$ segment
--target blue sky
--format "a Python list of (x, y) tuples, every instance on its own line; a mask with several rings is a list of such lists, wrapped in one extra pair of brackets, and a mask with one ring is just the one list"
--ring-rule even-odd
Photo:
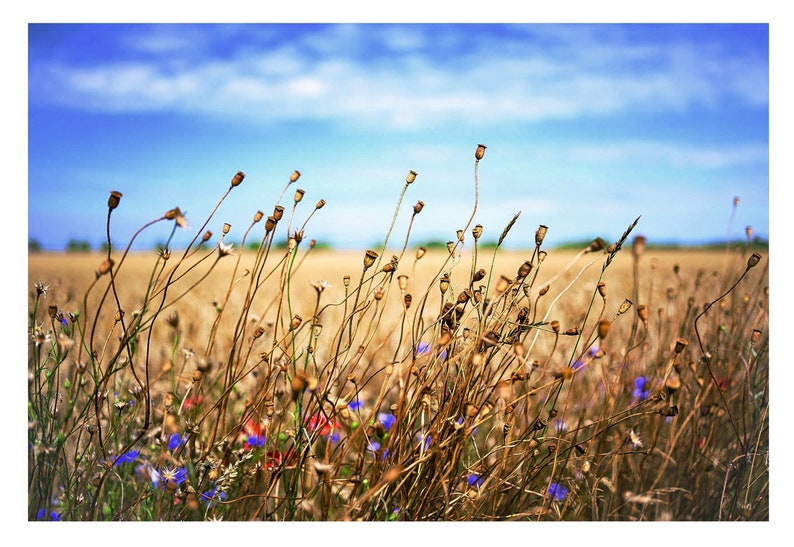
[[(303, 188), (307, 194), (295, 217), (302, 221), (320, 198), (328, 203), (307, 225), (305, 237), (340, 247), (368, 247), (383, 239), (409, 169), (419, 173), (406, 195), (393, 237), (401, 242), (413, 204), (422, 199), (426, 207), (414, 222), (412, 242), (451, 239), (470, 217), (474, 198), (474, 151), (480, 142), (489, 148), (479, 166), (479, 205), (475, 221), (485, 226), (483, 239), (495, 240), (515, 213), (522, 213), (504, 245), (529, 246), (539, 223), (549, 226), (548, 245), (600, 236), (613, 241), (640, 214), (637, 230), (652, 242), (696, 243), (726, 240), (734, 197), (740, 198), (729, 237), (741, 241), (748, 224), (761, 239), (769, 237), (769, 33), (767, 24), (214, 24), (30, 24), (28, 31), (28, 236), (49, 249), (63, 248), (69, 239), (87, 240), (95, 247), (103, 241), (108, 191), (123, 192), (121, 206), (113, 214), (113, 245), (124, 245), (138, 227), (178, 205), (192, 228), (179, 234), (175, 244), (188, 241), (200, 227), (237, 170), (246, 172), (246, 181), (229, 196), (208, 227), (218, 235), (224, 222), (232, 225), (231, 239), (239, 238), (258, 209), (269, 215), (293, 169), (303, 174), (290, 189)], [(140, 249), (165, 241), (170, 227), (161, 224), (138, 237)]]

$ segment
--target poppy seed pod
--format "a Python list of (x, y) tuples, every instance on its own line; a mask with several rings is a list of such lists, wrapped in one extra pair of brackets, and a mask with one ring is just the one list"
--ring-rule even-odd
[(257, 211), (254, 216), (253, 221), (254, 223), (258, 223), (264, 216), (264, 213), (260, 212), (262, 211)]
[(483, 229), (482, 225), (478, 224), (472, 229), (472, 234), (475, 240), (478, 240), (482, 234)]
[(415, 171), (411, 170), (408, 174), (406, 178), (406, 184), (410, 184), (414, 182), (416, 178), (417, 174)]
[(223, 234), (228, 234), (230, 230), (231, 226), (229, 223), (224, 223), (222, 230)]
[(483, 157), (485, 152), (486, 146), (482, 144), (478, 144), (478, 146), (475, 152), (475, 157), (477, 161), (481, 160)]
[(608, 319), (603, 318), (599, 321), (598, 326), (598, 335), (600, 339), (604, 339), (608, 334), (611, 323)]
[(401, 291), (405, 291), (407, 287), (408, 276), (404, 274), (398, 276), (398, 284), (399, 288)]
[(635, 258), (639, 258), (645, 250), (646, 246), (646, 238), (641, 235), (637, 235), (633, 240), (632, 248), (632, 252)]
[(111, 191), (108, 200), (108, 208), (111, 210), (116, 209), (119, 204), (121, 198), (123, 194), (117, 191)]
[(417, 250), (416, 252), (415, 259), (418, 260), (422, 258), (425, 254), (426, 253), (426, 249), (424, 246), (420, 246)]
[(320, 199), (317, 203), (315, 207), (317, 209), (321, 209), (326, 203), (327, 202), (323, 199)]
[(758, 264), (762, 257), (759, 253), (755, 252), (754, 252), (748, 260), (747, 264), (747, 268), (748, 270)]
[(535, 242), (538, 247), (542, 244), (548, 231), (548, 227), (544, 225), (540, 225), (538, 229), (535, 234)]
[(605, 283), (602, 281), (598, 283), (597, 288), (599, 293), (602, 298), (606, 298), (606, 287)]
[(675, 343), (674, 350), (674, 354), (678, 355), (685, 349), (688, 344), (688, 341), (682, 338), (678, 338)]
[(414, 210), (414, 215), (419, 214), (422, 210), (424, 206), (423, 200), (422, 202), (420, 199), (414, 207), (413, 212)]
[(374, 263), (379, 254), (372, 250), (367, 250), (365, 253), (364, 261), (363, 261), (365, 269), (370, 268)]
[(231, 186), (234, 187), (240, 185), (245, 177), (245, 175), (242, 171), (238, 171), (233, 177), (231, 181)]
[(495, 289), (497, 293), (501, 294), (505, 292), (508, 288), (512, 282), (510, 279), (503, 275), (502, 275), (496, 284)]
[(486, 269), (482, 268), (475, 272), (472, 278), (472, 283), (477, 282), (483, 279), (487, 274)]
[(532, 264), (528, 261), (526, 261), (519, 267), (518, 272), (518, 277), (520, 278), (524, 278), (528, 276), (532, 269)]
[(280, 221), (283, 216), (284, 211), (284, 207), (279, 205), (278, 205), (274, 207), (274, 211), (273, 216), (276, 221)]
[(268, 216), (265, 223), (265, 227), (266, 233), (268, 233), (274, 229), (276, 225), (276, 221), (274, 217), (272, 216)]
[(294, 196), (294, 201), (296, 204), (300, 202), (302, 200), (305, 193), (306, 192), (302, 189), (296, 189)]
[(299, 171), (295, 170), (290, 176), (289, 180), (291, 184), (292, 183), (296, 182), (301, 175), (301, 173)]
[(443, 274), (439, 281), (439, 287), (442, 294), (445, 294), (447, 291), (450, 283), (450, 279), (448, 274)]

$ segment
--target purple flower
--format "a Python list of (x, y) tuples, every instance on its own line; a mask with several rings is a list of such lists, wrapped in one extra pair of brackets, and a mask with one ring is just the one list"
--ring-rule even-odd
[(483, 479), (482, 477), (475, 473), (471, 473), (467, 478), (467, 481), (469, 486), (474, 486), (479, 487), (482, 485)]
[[(430, 355), (432, 351), (432, 346), (425, 342), (421, 342), (417, 345), (416, 352), (417, 357), (425, 355)], [(439, 360), (444, 360), (447, 356), (447, 350), (442, 350), (438, 356)]]
[(212, 501), (215, 500), (223, 501), (227, 498), (226, 492), (222, 491), (218, 491), (217, 485), (210, 490), (201, 494), (201, 500), (207, 504), (208, 508), (212, 507), (216, 504)]
[(648, 383), (646, 378), (642, 376), (638, 376), (634, 381), (634, 385), (633, 396), (635, 400), (642, 401), (648, 398), (649, 392), (648, 387)]
[(53, 511), (47, 514), (45, 509), (40, 509), (37, 513), (37, 520), (41, 520), (60, 521), (61, 519), (60, 515), (57, 512)]
[(390, 413), (379, 412), (377, 416), (377, 421), (383, 425), (386, 430), (389, 430), (393, 426), (396, 421), (396, 417)]
[(555, 500), (562, 501), (567, 497), (569, 490), (565, 487), (553, 481), (548, 488), (548, 495), (552, 496)]
[(348, 404), (348, 408), (352, 411), (356, 411), (364, 407), (363, 402), (362, 403), (359, 399), (355, 399), (357, 400), (352, 401)]
[(182, 441), (178, 433), (173, 433), (169, 439), (168, 446), (168, 451), (173, 451), (181, 445)]
[(130, 463), (134, 461), (138, 457), (139, 453), (137, 450), (131, 450), (124, 453), (119, 456), (115, 461), (113, 465), (118, 466), (125, 463)]
[(264, 445), (266, 440), (264, 435), (259, 436), (255, 435), (251, 435), (247, 437), (246, 444), (246, 448), (250, 449), (253, 448), (260, 448)]

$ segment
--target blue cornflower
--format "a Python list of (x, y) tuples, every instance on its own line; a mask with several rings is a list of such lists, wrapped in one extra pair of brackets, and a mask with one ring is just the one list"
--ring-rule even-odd
[(167, 467), (161, 470), (160, 475), (162, 479), (164, 485), (169, 482), (172, 482), (178, 485), (183, 483), (187, 478), (187, 470), (183, 467), (177, 467), (175, 468)]
[(482, 485), (483, 479), (482, 477), (475, 473), (471, 473), (467, 478), (468, 485), (471, 487), (474, 486), (479, 487)]
[(264, 445), (266, 440), (264, 435), (259, 436), (255, 435), (251, 435), (247, 437), (246, 444), (247, 448), (260, 448)]
[(396, 421), (396, 417), (390, 413), (379, 412), (377, 416), (377, 421), (383, 425), (386, 430), (389, 430), (393, 426)]
[(634, 385), (633, 396), (636, 400), (641, 401), (645, 400), (649, 396), (648, 383), (646, 378), (642, 376), (638, 376), (634, 381)]
[(201, 500), (207, 503), (208, 508), (212, 508), (215, 504), (212, 500), (218, 500), (223, 501), (227, 498), (226, 492), (222, 491), (218, 491), (217, 485), (210, 490), (201, 494)]
[(558, 501), (562, 501), (567, 497), (569, 490), (565, 487), (553, 481), (548, 488), (548, 494)]
[[(428, 343), (424, 342), (420, 342), (417, 346), (416, 351), (416, 356), (418, 357), (424, 355), (430, 355), (432, 350), (432, 346)], [(442, 350), (438, 357), (439, 357), (439, 360), (444, 360), (447, 356), (447, 350)]]
[(125, 463), (131, 463), (137, 458), (139, 454), (139, 450), (131, 450), (124, 453), (119, 456), (114, 463), (114, 466), (118, 466)]
[(43, 520), (58, 521), (62, 520), (60, 515), (57, 512), (53, 511), (50, 512), (48, 516), (45, 509), (40, 509), (37, 513), (37, 520)]
[[(579, 359), (571, 365), (571, 369), (575, 371), (581, 368), (585, 365), (585, 361), (583, 359)], [(589, 354), (590, 358), (592, 358), (599, 352), (599, 348), (592, 346), (587, 353)]]
[(352, 401), (348, 404), (348, 408), (353, 411), (356, 411), (364, 407), (363, 402), (358, 399), (357, 399), (353, 401)]
[(178, 433), (175, 433), (170, 436), (168, 444), (168, 451), (173, 451), (180, 446), (183, 442)]

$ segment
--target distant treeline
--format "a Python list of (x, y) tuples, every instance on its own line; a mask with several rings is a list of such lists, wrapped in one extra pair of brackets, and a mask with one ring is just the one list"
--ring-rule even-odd
[[(83, 240), (69, 240), (63, 249), (45, 249), (37, 239), (30, 239), (28, 243), (28, 253), (34, 253), (48, 251), (75, 253), (81, 253), (97, 251), (106, 252), (108, 247), (106, 242), (94, 247), (90, 242)], [(711, 249), (720, 250), (725, 248), (726, 242), (713, 241), (708, 243), (694, 244), (668, 243), (647, 243), (647, 249), (666, 250), (697, 249), (707, 250)], [(428, 250), (442, 250), (447, 248), (448, 243), (437, 240), (433, 240), (411, 245), (414, 249), (422, 247)], [(577, 250), (586, 247), (592, 240), (581, 240), (564, 243), (552, 247), (556, 249), (567, 250)], [(757, 237), (750, 242), (750, 248), (756, 250), (768, 250), (768, 241)], [(479, 249), (493, 249), (497, 246), (497, 241), (482, 241), (478, 243)], [(287, 249), (287, 239), (273, 242), (273, 247), (277, 249)], [(329, 250), (335, 248), (327, 243), (313, 242), (314, 248)], [(246, 245), (247, 250), (256, 250), (260, 242), (253, 242)], [(731, 246), (744, 245), (748, 242), (736, 239), (730, 242)], [(152, 250), (163, 249), (165, 244), (153, 245)], [(371, 245), (371, 248), (378, 248), (383, 242)], [(200, 247), (211, 248), (210, 244), (204, 243)], [(238, 249), (240, 243), (232, 242)], [(301, 245), (307, 245), (310, 243), (305, 241)]]

